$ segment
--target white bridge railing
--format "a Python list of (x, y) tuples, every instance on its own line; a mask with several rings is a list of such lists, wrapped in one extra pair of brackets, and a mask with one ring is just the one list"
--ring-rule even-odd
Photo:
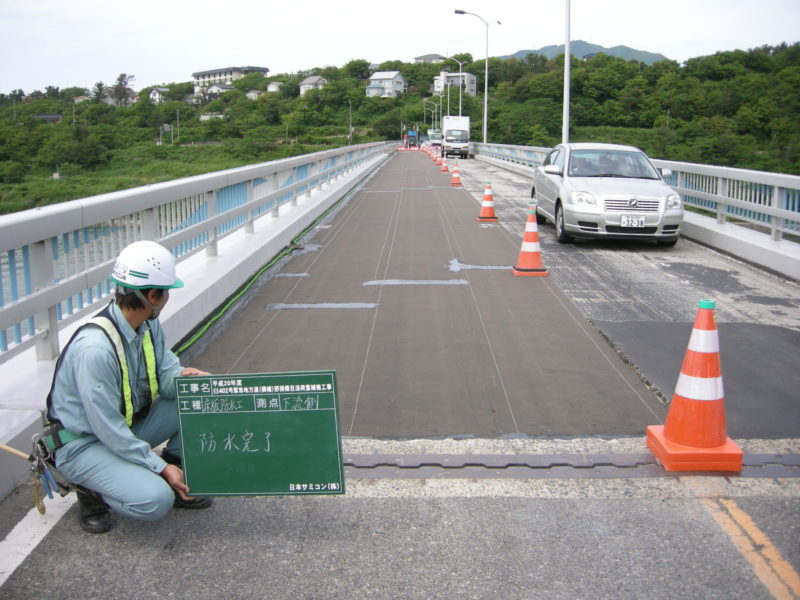
[(396, 143), (374, 143), (347, 147), (176, 180), (0, 216), (0, 365), (35, 345), (38, 360), (50, 360), (57, 356), (60, 350), (58, 331), (95, 310), (106, 301), (112, 290), (106, 278), (116, 256), (126, 244), (143, 239), (156, 240), (172, 250), (178, 262), (204, 250), (208, 256), (216, 256), (218, 240), (236, 231), (253, 232), (253, 221), (263, 216), (280, 217), (280, 206), (296, 204), (299, 197), (359, 167), (395, 147)]
[[(672, 175), (665, 181), (681, 195), (686, 205), (711, 214), (720, 223), (746, 224), (760, 228), (769, 233), (773, 241), (780, 241), (785, 234), (800, 235), (800, 176), (653, 159), (655, 166), (672, 170)], [(532, 169), (541, 164), (551, 148), (475, 143), (471, 143), (473, 154)]]

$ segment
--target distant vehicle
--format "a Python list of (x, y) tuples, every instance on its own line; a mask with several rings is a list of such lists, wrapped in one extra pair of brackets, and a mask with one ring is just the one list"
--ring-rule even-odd
[(470, 130), (470, 120), (469, 116), (442, 116), (442, 132), (443, 138), (442, 147), (444, 156), (453, 155), (457, 155), (463, 158), (467, 158), (469, 152)]
[(416, 130), (409, 130), (406, 135), (406, 147), (419, 147), (418, 133)]
[(428, 129), (428, 137), (431, 145), (437, 147), (442, 147), (442, 135), (441, 130), (437, 129)]
[(547, 156), (542, 165), (535, 169), (531, 194), (536, 203), (537, 222), (541, 224), (548, 220), (555, 224), (557, 242), (568, 243), (575, 237), (590, 238), (651, 239), (664, 246), (672, 246), (677, 242), (683, 218), (683, 205), (679, 194), (664, 183), (663, 178), (672, 175), (669, 169), (660, 171), (654, 167), (645, 153), (636, 147), (597, 143), (558, 144)]

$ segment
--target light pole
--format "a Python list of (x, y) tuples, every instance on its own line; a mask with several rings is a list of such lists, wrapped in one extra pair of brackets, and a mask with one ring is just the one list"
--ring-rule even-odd
[(569, 121), (570, 115), (569, 111), (570, 99), (570, 6), (570, 0), (566, 0), (566, 23), (565, 56), (563, 94), (562, 127), (562, 143), (565, 144), (569, 142)]
[(352, 99), (348, 98), (349, 112), (348, 138), (348, 145), (352, 145), (352, 135), (353, 131), (352, 124), (352, 105), (351, 100)]
[[(462, 92), (464, 85), (463, 77), (462, 72), (462, 66), (467, 62), (462, 62), (452, 57), (447, 57), (447, 60), (451, 60), (457, 62), (459, 65), (459, 89), (460, 87), (459, 96), (459, 116), (463, 115), (462, 114)], [(449, 111), (449, 104), (448, 109)]]
[[(432, 128), (436, 130), (436, 121), (437, 109), (439, 106), (434, 101), (423, 98), (423, 103), (428, 103), (432, 104), (434, 108), (432, 109), (426, 109), (428, 110), (432, 110), (433, 114), (432, 119)], [(424, 105), (423, 108), (425, 108)]]
[[(485, 36), (485, 66), (484, 89), (483, 127), (483, 143), (487, 142), (488, 109), (488, 44), (489, 22), (484, 19), (480, 16), (474, 13), (456, 9), (455, 14), (463, 15), (466, 14), (474, 16), (480, 20), (485, 24), (486, 31)], [(498, 20), (496, 24), (501, 24)]]

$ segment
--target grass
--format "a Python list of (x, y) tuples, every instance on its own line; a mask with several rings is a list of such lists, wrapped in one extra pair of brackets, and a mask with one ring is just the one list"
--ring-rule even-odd
[(14, 184), (0, 184), (0, 215), (57, 203), (236, 167), (325, 149), (331, 146), (285, 145), (274, 145), (254, 151), (234, 142), (216, 144), (176, 145), (157, 146), (151, 143), (138, 143), (124, 149), (113, 151), (110, 160), (104, 167), (93, 170), (85, 170), (73, 165), (64, 165), (60, 179), (52, 179), (53, 171), (42, 169), (31, 170), (25, 177), (23, 182)]

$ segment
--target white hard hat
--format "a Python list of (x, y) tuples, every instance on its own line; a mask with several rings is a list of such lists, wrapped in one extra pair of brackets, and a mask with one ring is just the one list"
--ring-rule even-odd
[(176, 275), (175, 260), (171, 252), (156, 242), (150, 241), (138, 241), (127, 246), (120, 253), (115, 263), (110, 279), (118, 284), (127, 288), (137, 289), (156, 288), (164, 289), (173, 288), (181, 288), (184, 284)]

